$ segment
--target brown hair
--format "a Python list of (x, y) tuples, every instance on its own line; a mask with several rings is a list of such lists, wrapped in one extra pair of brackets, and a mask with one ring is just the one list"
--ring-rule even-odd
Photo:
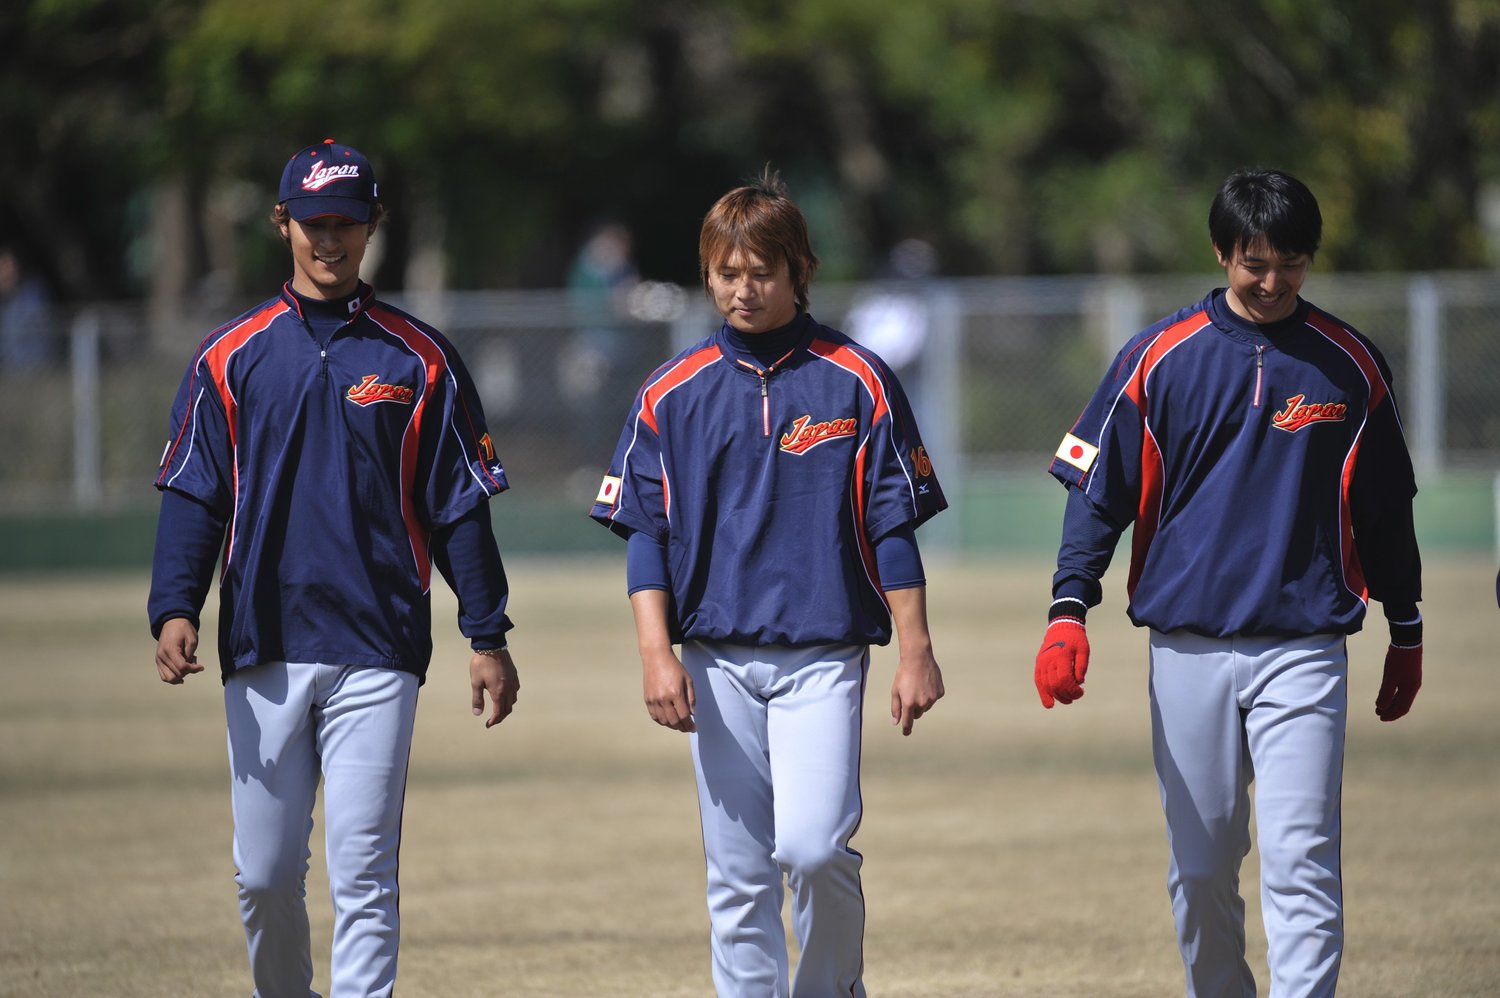
[(798, 310), (807, 311), (808, 289), (820, 263), (811, 248), (805, 216), (789, 196), (780, 175), (768, 165), (759, 178), (729, 192), (719, 199), (705, 217), (700, 235), (699, 250), (700, 277), (706, 293), (712, 294), (709, 285), (709, 268), (723, 262), (737, 250), (753, 254), (772, 267), (784, 260), (787, 264)]
[[(285, 202), (279, 202), (274, 206), (269, 219), (277, 226), (278, 232), (282, 232), (284, 241), (290, 242), (290, 236), (284, 232), (284, 227), (292, 220)], [(379, 204), (372, 204), (367, 238), (372, 238), (377, 228), (385, 216), (385, 208)]]

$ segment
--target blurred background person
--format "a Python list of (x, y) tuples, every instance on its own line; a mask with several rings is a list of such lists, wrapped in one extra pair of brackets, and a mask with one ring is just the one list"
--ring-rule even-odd
[(938, 431), (942, 423), (932, 405), (931, 393), (926, 390), (923, 358), (932, 319), (930, 282), (938, 272), (937, 250), (927, 240), (911, 237), (899, 241), (891, 249), (880, 277), (853, 298), (844, 322), (844, 328), (851, 337), (883, 358), (906, 387), (918, 424)]
[(59, 345), (54, 319), (50, 291), (40, 277), (29, 272), (18, 252), (12, 246), (0, 246), (0, 368), (7, 371), (33, 369), (44, 366), (57, 357)]
[(845, 320), (845, 328), (852, 337), (879, 355), (907, 381), (905, 375), (918, 361), (927, 335), (929, 315), (925, 282), (936, 274), (938, 265), (936, 249), (929, 243), (917, 237), (900, 240), (891, 250), (881, 278), (853, 300)]
[(612, 448), (616, 434), (608, 422), (597, 418), (600, 400), (628, 397), (636, 387), (637, 373), (630, 365), (633, 350), (630, 342), (628, 296), (641, 280), (633, 255), (633, 240), (629, 228), (614, 219), (605, 219), (594, 226), (576, 254), (565, 281), (575, 330), (566, 346), (557, 355), (558, 388), (566, 410), (570, 435), (592, 479), (598, 460)]

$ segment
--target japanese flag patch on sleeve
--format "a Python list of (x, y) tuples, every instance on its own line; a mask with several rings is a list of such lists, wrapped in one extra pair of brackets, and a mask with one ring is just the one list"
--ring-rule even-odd
[(606, 475), (603, 480), (595, 500), (598, 504), (613, 506), (618, 499), (622, 483), (622, 478)]
[(1091, 467), (1099, 452), (1099, 448), (1069, 433), (1064, 438), (1055, 454), (1056, 458), (1072, 466), (1082, 472), (1087, 472)]

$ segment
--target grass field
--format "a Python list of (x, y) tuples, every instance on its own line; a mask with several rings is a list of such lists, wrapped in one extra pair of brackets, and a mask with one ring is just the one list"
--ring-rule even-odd
[[(1084, 701), (1049, 713), (1040, 709), (1030, 678), (1049, 566), (1036, 560), (1007, 565), (929, 565), (933, 631), (949, 694), (906, 740), (887, 723), (891, 653), (879, 650), (867, 706), (863, 826), (854, 843), (865, 856), (867, 988), (876, 996), (1166, 996), (1183, 992), (1164, 883), (1166, 846), (1149, 754), (1144, 634), (1128, 627), (1117, 588), (1090, 622), (1094, 658)], [(512, 561), (514, 642), (524, 688), (516, 716), (489, 732), (471, 714), (451, 595), (438, 596), (438, 652), (421, 700), (405, 820), (400, 993), (410, 996), (698, 996), (710, 994), (701, 850), (686, 739), (651, 724), (642, 706), (620, 561)], [(146, 578), (134, 576), (0, 580), (0, 805), (0, 996), (233, 996), (250, 991), (232, 878), (227, 776), (219, 681), (209, 674), (177, 689), (157, 682), (144, 615)], [(1500, 679), (1492, 562), (1444, 560), (1427, 566), (1427, 682), (1410, 717), (1386, 726), (1373, 716), (1384, 628), (1354, 637), (1344, 847), (1348, 939), (1341, 993), (1359, 998), (1500, 995)], [(329, 915), (320, 841), (316, 837), (310, 893), (318, 989), (326, 990)], [(1254, 852), (1242, 878), (1250, 909), (1252, 965), (1267, 992)]]

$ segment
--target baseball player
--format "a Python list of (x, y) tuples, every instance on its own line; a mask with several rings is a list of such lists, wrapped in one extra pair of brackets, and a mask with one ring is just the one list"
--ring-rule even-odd
[[(590, 516), (627, 539), (627, 580), (641, 655), (645, 704), (656, 723), (691, 735), (706, 859), (713, 977), (719, 996), (863, 996), (861, 857), (849, 845), (862, 817), (859, 776), (863, 699), (871, 647), (891, 640), (893, 618), (901, 649), (891, 693), (891, 719), (906, 734), (945, 692), (927, 628), (924, 573), (913, 530), (946, 505), (901, 388), (881, 359), (808, 315), (808, 286), (817, 268), (804, 217), (769, 169), (757, 181), (729, 192), (712, 207), (701, 228), (699, 258), (704, 289), (725, 321), (719, 330), (650, 374), (632, 407)], [(791, 991), (781, 912), (784, 875), (790, 885), (800, 957)]]
[(1080, 699), (1090, 654), (1084, 623), (1123, 528), (1135, 524), (1128, 581), (1130, 619), (1150, 631), (1150, 695), (1154, 758), (1170, 845), (1169, 890), (1189, 996), (1255, 995), (1257, 986), (1247, 962), (1238, 869), (1249, 849), (1250, 783), (1255, 780), (1262, 901), (1273, 993), (1281, 998), (1334, 995), (1343, 945), (1340, 851), (1340, 796), (1347, 700), (1346, 636), (1361, 628), (1369, 596), (1381, 601), (1391, 634), (1375, 713), (1388, 722), (1406, 715), (1421, 683), (1420, 561), (1412, 523), (1413, 474), (1385, 360), (1370, 340), (1298, 296), (1321, 236), (1321, 215), (1311, 191), (1285, 172), (1252, 170), (1230, 175), (1211, 204), (1208, 229), (1228, 285), (1135, 335), (1121, 351), (1050, 466), (1069, 493), (1048, 624), (1034, 669), (1043, 706)]
[(389, 996), (394, 986), (399, 935), (398, 858), (405, 779), (417, 697), (432, 651), (429, 591), (434, 563), (460, 598), (458, 625), (475, 649), (469, 663), (473, 714), (490, 698), (489, 728), (511, 713), (520, 683), (506, 646), (508, 586), (490, 524), (487, 500), (507, 487), (473, 385), (453, 346), (434, 329), (376, 299), (357, 273), (382, 214), (371, 164), (360, 152), (329, 140), (297, 152), (285, 167), (273, 219), (291, 251), (294, 274), (278, 295), (208, 334), (192, 357), (171, 413), (171, 432), (156, 481), (162, 500), (148, 607), (160, 679), (176, 685), (203, 668), (197, 661), (199, 614), (222, 549), (218, 646), (227, 721), (239, 901), (257, 996), (309, 995), (313, 970), (304, 895), (314, 801), (321, 772), (325, 798), (327, 865), (335, 916), (330, 973), (333, 996)]

